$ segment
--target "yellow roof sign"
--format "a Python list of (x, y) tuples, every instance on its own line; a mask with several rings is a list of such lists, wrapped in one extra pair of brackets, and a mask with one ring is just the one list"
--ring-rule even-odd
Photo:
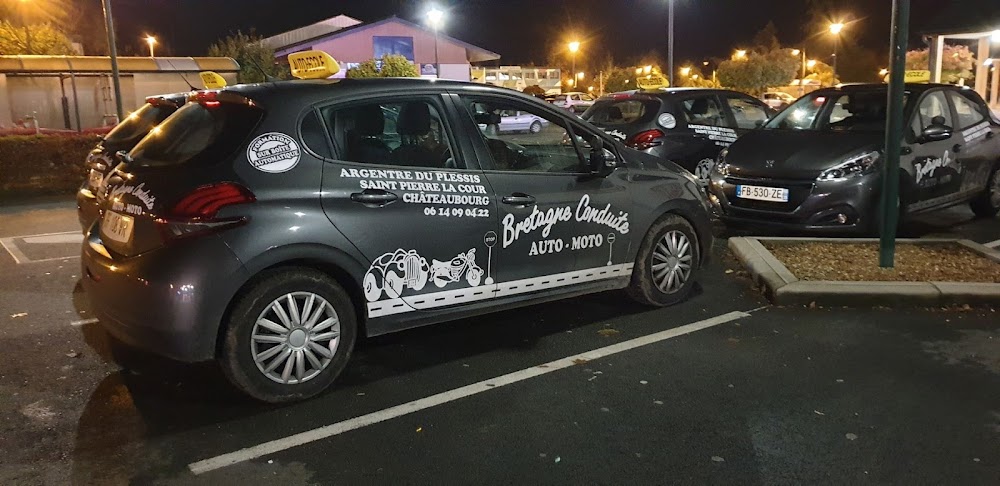
[(907, 70), (904, 74), (904, 81), (910, 83), (930, 82), (930, 75), (931, 74), (929, 70)]
[(292, 53), (288, 55), (288, 59), (291, 69), (292, 76), (299, 79), (321, 79), (330, 77), (339, 72), (340, 68), (338, 63), (326, 52), (315, 50)]
[(214, 71), (201, 71), (199, 74), (206, 89), (220, 89), (226, 87), (227, 83), (223, 77)]
[(643, 76), (638, 76), (636, 80), (636, 86), (641, 89), (646, 90), (653, 90), (669, 86), (668, 80), (658, 73), (653, 73)]

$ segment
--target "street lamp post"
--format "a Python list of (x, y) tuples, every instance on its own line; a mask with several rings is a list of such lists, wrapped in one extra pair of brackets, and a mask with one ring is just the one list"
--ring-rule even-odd
[[(572, 72), (576, 74), (576, 54), (580, 47), (580, 41), (573, 41), (568, 43), (568, 49), (571, 54), (572, 64)], [(574, 74), (573, 88), (576, 89), (577, 83)]]
[(844, 27), (844, 24), (840, 22), (830, 24), (829, 29), (830, 33), (834, 35), (833, 63), (832, 64), (833, 76), (833, 80), (836, 81), (837, 79), (837, 64), (838, 58), (837, 54), (840, 34)]
[(799, 95), (800, 97), (804, 95), (804, 85), (806, 74), (806, 59), (805, 48), (799, 49), (792, 49), (792, 55), (797, 56), (801, 55), (801, 74), (799, 86)]
[(440, 78), (439, 54), (438, 45), (439, 33), (444, 21), (444, 12), (436, 7), (432, 7), (427, 14), (427, 20), (434, 32), (435, 72), (435, 77)]
[(116, 110), (117, 117), (119, 122), (123, 119), (123, 109), (120, 84), (116, 45), (114, 30), (112, 9), (110, 0), (102, 0), (107, 32), (112, 73), (115, 96)]
[(668, 71), (669, 75), (668, 82), (671, 87), (675, 86), (674, 79), (673, 61), (674, 59), (674, 0), (668, 0)]
[(145, 40), (149, 46), (150, 58), (155, 57), (154, 54), (154, 46), (157, 42), (155, 37), (151, 35), (146, 35)]

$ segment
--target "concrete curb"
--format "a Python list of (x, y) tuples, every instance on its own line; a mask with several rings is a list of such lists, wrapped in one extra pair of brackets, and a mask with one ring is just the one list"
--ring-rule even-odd
[[(754, 282), (762, 286), (768, 299), (778, 305), (808, 305), (866, 307), (882, 306), (903, 307), (931, 307), (945, 305), (1000, 305), (1000, 283), (928, 282), (816, 281), (803, 281), (796, 277), (764, 247), (762, 241), (799, 242), (877, 242), (877, 239), (770, 237), (766, 238), (735, 237), (729, 239), (729, 247), (734, 254), (749, 271)], [(897, 242), (912, 244), (956, 243), (1000, 264), (1000, 251), (968, 240), (946, 239), (901, 239)]]

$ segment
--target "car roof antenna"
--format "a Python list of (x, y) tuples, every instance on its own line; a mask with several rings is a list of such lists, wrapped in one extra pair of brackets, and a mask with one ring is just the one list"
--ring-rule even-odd
[(178, 73), (179, 75), (185, 83), (186, 84), (187, 84), (191, 91), (197, 91), (198, 89), (193, 86), (186, 78), (183, 73)]
[(257, 62), (257, 61), (249, 57), (248, 60), (264, 77), (265, 81), (271, 82), (279, 80), (273, 76), (268, 74)]

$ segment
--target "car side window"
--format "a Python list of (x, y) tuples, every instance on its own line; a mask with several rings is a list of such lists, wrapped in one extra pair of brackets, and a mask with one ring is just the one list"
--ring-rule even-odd
[(768, 117), (767, 113), (762, 106), (753, 101), (740, 97), (732, 96), (726, 98), (728, 104), (733, 113), (738, 128), (745, 129), (753, 129), (758, 127), (766, 121)]
[(921, 134), (923, 130), (932, 125), (935, 121), (948, 127), (954, 127), (950, 110), (943, 91), (933, 91), (924, 96), (913, 116), (913, 120), (911, 124), (912, 135), (915, 137)]
[[(575, 173), (586, 172), (577, 143), (585, 150), (587, 146), (580, 142), (574, 143), (571, 130), (561, 118), (534, 107), (514, 101), (486, 98), (464, 97), (463, 101), (478, 128), (492, 157), (494, 170), (507, 171), (553, 173)], [(519, 118), (510, 117), (510, 113), (521, 113)]]
[(434, 103), (426, 99), (396, 99), (376, 101), (344, 107), (328, 107), (320, 110), (331, 131), (341, 160), (366, 164), (380, 164), (411, 167), (463, 169), (464, 165), (456, 160), (443, 116)]
[(686, 100), (681, 103), (683, 114), (688, 124), (704, 125), (711, 126), (726, 126), (727, 124), (725, 116), (715, 97), (716, 96), (703, 96)]
[(326, 159), (332, 159), (333, 155), (325, 134), (324, 129), (316, 112), (312, 109), (302, 121), (300, 129), (302, 140), (305, 146), (314, 153)]
[(949, 95), (953, 102), (958, 120), (958, 129), (964, 129), (976, 124), (980, 123), (985, 120), (987, 116), (983, 113), (982, 108), (979, 104), (972, 101), (960, 94), (949, 90)]

